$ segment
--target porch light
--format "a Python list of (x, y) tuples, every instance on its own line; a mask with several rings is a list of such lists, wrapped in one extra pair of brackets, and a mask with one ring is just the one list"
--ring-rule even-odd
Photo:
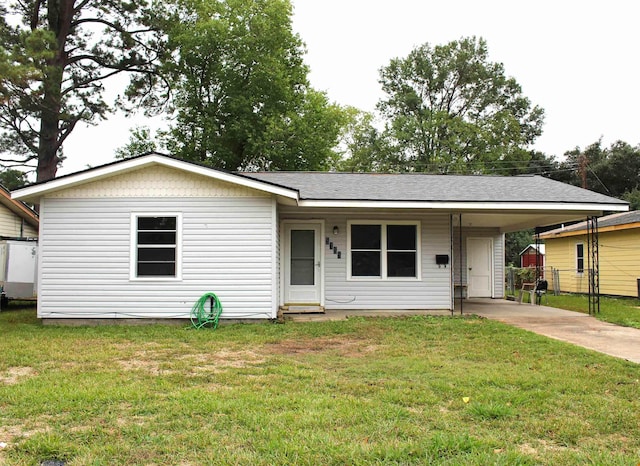
[(338, 226), (334, 226), (333, 229), (333, 233), (334, 235), (338, 235), (339, 234), (339, 230)]

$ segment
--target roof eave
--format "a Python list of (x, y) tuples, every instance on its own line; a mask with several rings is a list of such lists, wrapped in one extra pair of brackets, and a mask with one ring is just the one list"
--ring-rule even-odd
[(36, 229), (39, 227), (39, 220), (38, 215), (21, 201), (16, 200), (11, 198), (11, 193), (7, 191), (4, 188), (0, 190), (0, 202), (12, 212), (21, 218)]
[[(583, 235), (587, 234), (587, 227), (575, 228), (570, 229), (562, 230), (555, 230), (541, 234), (540, 237), (544, 239), (551, 239)], [(622, 224), (598, 227), (598, 233), (603, 233), (615, 231), (621, 231), (640, 228), (640, 222), (634, 222)]]
[(582, 212), (595, 215), (606, 211), (625, 212), (630, 209), (627, 203), (583, 203), (529, 202), (493, 201), (489, 202), (473, 201), (405, 201), (357, 200), (335, 200), (301, 199), (298, 203), (299, 207), (320, 208), (357, 208), (414, 209), (426, 209), (430, 210), (486, 212), (495, 211), (535, 211)]

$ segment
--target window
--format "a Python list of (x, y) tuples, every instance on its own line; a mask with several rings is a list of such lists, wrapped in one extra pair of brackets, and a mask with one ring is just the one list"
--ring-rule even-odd
[(576, 269), (577, 273), (581, 274), (584, 273), (584, 244), (580, 243), (576, 244)]
[(348, 265), (350, 278), (365, 278), (396, 279), (419, 278), (419, 224), (415, 222), (362, 222), (349, 222), (349, 254)]
[(179, 264), (180, 266), (179, 244), (181, 217), (176, 215), (133, 214), (132, 219), (132, 242), (134, 250), (132, 256), (132, 278), (179, 278), (180, 273)]

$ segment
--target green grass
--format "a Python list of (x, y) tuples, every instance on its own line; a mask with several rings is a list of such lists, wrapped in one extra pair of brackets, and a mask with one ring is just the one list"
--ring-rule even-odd
[[(595, 315), (598, 319), (615, 324), (630, 327), (640, 328), (640, 300), (633, 298), (622, 298), (600, 297), (600, 313)], [(548, 306), (586, 313), (589, 313), (589, 304), (587, 295), (579, 294), (564, 294), (556, 296), (550, 293), (543, 298), (543, 304)]]
[(46, 459), (61, 459), (69, 465), (157, 464), (348, 465), (372, 464), (517, 465), (551, 464), (636, 465), (640, 458), (640, 366), (487, 320), (474, 318), (416, 317), (401, 319), (352, 319), (342, 322), (236, 325), (198, 331), (168, 326), (128, 327), (109, 326), (80, 328), (40, 326), (32, 310), (0, 312), (0, 439), (9, 445), (0, 452), (0, 464), (35, 465)]

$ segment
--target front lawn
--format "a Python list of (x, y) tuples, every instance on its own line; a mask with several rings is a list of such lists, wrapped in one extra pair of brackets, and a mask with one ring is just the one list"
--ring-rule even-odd
[[(630, 327), (640, 328), (640, 300), (633, 298), (624, 298), (600, 297), (600, 313), (595, 315), (598, 319), (615, 324)], [(583, 294), (562, 294), (555, 297), (551, 292), (543, 298), (543, 304), (548, 306), (586, 313), (589, 313), (589, 307), (588, 296)]]
[(44, 460), (62, 460), (68, 465), (155, 464), (232, 464), (263, 465), (286, 464), (478, 464), (556, 464), (636, 465), (640, 456), (640, 366), (484, 319), (439, 317), (372, 319), (355, 318), (344, 322), (235, 325), (198, 331), (170, 326), (72, 328), (41, 326), (32, 311), (0, 311), (0, 441), (7, 444), (0, 452), (0, 464), (39, 464)]

